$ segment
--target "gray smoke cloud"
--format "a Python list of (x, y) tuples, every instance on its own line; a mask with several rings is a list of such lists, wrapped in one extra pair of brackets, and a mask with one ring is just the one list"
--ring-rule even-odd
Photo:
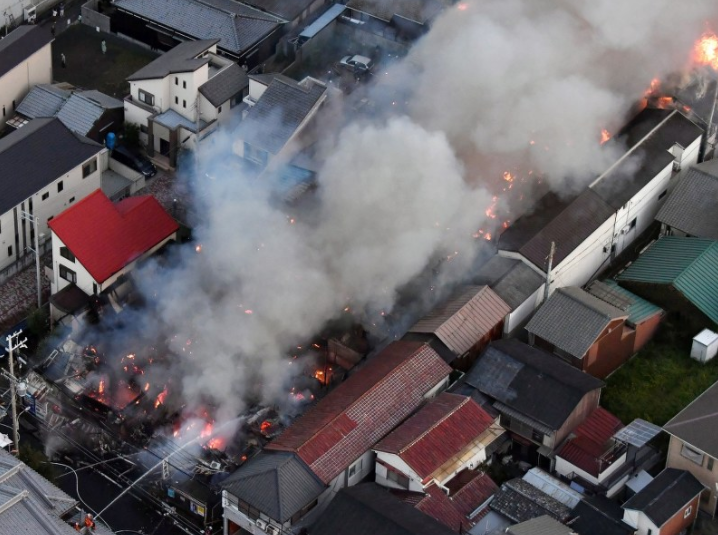
[(232, 131), (215, 134), (212, 143), (201, 148), (201, 171), (191, 177), (201, 220), (194, 232), (202, 253), (185, 246), (172, 269), (149, 267), (138, 278), (154, 309), (143, 320), (145, 330), (164, 333), (174, 344), (182, 372), (182, 390), (188, 405), (210, 401), (220, 406), (219, 418), (230, 419), (242, 410), (248, 392), (259, 390), (269, 404), (285, 396), (285, 384), (294, 367), (286, 357), (289, 348), (305, 341), (347, 308), (370, 323), (394, 308), (399, 290), (444, 256), (437, 279), (446, 288), (467, 277), (482, 242), (471, 237), (478, 228), (496, 231), (485, 214), (502, 169), (540, 170), (556, 191), (575, 191), (619, 156), (598, 146), (601, 128), (616, 129), (652, 79), (682, 67), (711, 10), (712, 2), (585, 0), (542, 2), (504, 0), (460, 3), (449, 9), (403, 61), (387, 68), (376, 89), (391, 85), (410, 97), (406, 115), (380, 110), (374, 119), (351, 122), (339, 132), (326, 130), (313, 208), (290, 222), (287, 207), (273, 201), (274, 183), (217, 167), (214, 162), (225, 161), (233, 141)]

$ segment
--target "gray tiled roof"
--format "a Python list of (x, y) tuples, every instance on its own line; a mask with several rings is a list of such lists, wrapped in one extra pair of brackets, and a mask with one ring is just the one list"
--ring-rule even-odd
[(82, 135), (86, 135), (92, 128), (97, 120), (104, 114), (105, 110), (94, 102), (78, 94), (73, 94), (57, 113), (57, 118), (66, 126), (72, 130)]
[(239, 93), (249, 85), (249, 79), (247, 74), (237, 63), (232, 63), (231, 65), (223, 69), (209, 80), (199, 87), (199, 91), (213, 106), (218, 107)]
[(693, 236), (718, 240), (718, 219), (715, 215), (715, 202), (718, 197), (718, 177), (700, 171), (693, 167), (682, 177), (655, 218), (662, 223)]
[(39, 25), (21, 25), (11, 32), (4, 38), (0, 42), (0, 76), (4, 75), (39, 50), (52, 41), (53, 37), (48, 29)]
[(34, 119), (24, 127), (0, 139), (0, 168), (3, 172), (0, 176), (0, 214), (4, 213), (26, 199), (102, 150), (102, 145), (72, 132), (57, 119)]
[(577, 358), (582, 358), (611, 321), (622, 317), (627, 318), (629, 314), (621, 310), (577, 287), (558, 288), (551, 296), (538, 310), (526, 326), (527, 331), (545, 340), (560, 349)]
[(219, 39), (205, 39), (194, 41), (186, 41), (179, 44), (140, 69), (127, 78), (128, 81), (163, 78), (173, 73), (193, 72), (210, 61), (210, 58), (196, 58), (214, 45), (218, 43)]
[(482, 266), (473, 279), (476, 284), (486, 284), (514, 310), (526, 301), (545, 282), (543, 277), (520, 260), (494, 255), (487, 263)]
[(513, 339), (505, 339), (491, 343), (474, 366), (465, 374), (465, 381), (493, 399), (553, 430), (558, 430), (586, 394), (603, 386), (603, 382), (577, 369), (551, 354)]
[(295, 454), (282, 452), (270, 453), (262, 452), (229, 476), (222, 484), (223, 489), (267, 515), (275, 521), (284, 522), (288, 520), (296, 513), (316, 499), (324, 490), (324, 485), (317, 477)]
[(115, 109), (124, 107), (123, 101), (105, 94), (96, 90), (87, 90), (75, 93), (81, 96), (106, 109)]
[(265, 150), (272, 154), (276, 154), (280, 151), (295, 132), (326, 91), (326, 86), (311, 81), (307, 84), (301, 84), (285, 77), (275, 77), (255, 105), (251, 109), (237, 130), (237, 137), (255, 148)]
[(718, 458), (718, 419), (718, 413), (716, 409), (718, 405), (718, 383), (717, 381), (663, 426), (667, 432), (714, 458)]
[(575, 532), (570, 528), (547, 515), (543, 515), (510, 527), (505, 531), (509, 535), (571, 535)]
[(500, 489), (494, 496), (490, 504), (491, 509), (500, 513), (517, 523), (525, 522), (541, 516), (548, 515), (554, 519), (564, 521), (570, 517), (570, 509), (555, 499), (520, 478), (516, 478), (508, 481), (502, 485)]
[(659, 529), (675, 515), (682, 512), (685, 507), (704, 490), (705, 486), (689, 472), (673, 468), (666, 468), (644, 488), (623, 504), (623, 509), (636, 510), (643, 512)]
[(291, 21), (296, 18), (314, 2), (314, 0), (243, 0), (244, 3), (266, 12), (273, 14), (287, 21)]
[(148, 19), (196, 39), (220, 39), (218, 46), (223, 49), (235, 54), (241, 54), (280, 26), (276, 18), (231, 0), (154, 0), (150, 2), (143, 0), (116, 0), (115, 7)]
[(28, 94), (16, 108), (17, 112), (31, 119), (43, 117), (53, 117), (59, 111), (62, 106), (70, 96), (71, 92), (63, 90), (48, 84), (42, 84), (33, 87)]
[(454, 353), (458, 356), (462, 355), (468, 351), (480, 340), (502, 322), (504, 318), (512, 309), (493, 291), (487, 286), (470, 286), (461, 289), (453, 294), (443, 303), (424, 316), (410, 328), (409, 332), (434, 334)]

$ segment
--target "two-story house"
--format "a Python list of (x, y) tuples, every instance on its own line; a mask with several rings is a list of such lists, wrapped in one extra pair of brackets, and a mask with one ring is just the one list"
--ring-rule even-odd
[[(277, 438), (266, 446), (265, 451), (273, 456), (278, 452), (294, 454), (320, 481), (324, 489), (318, 497), (312, 479), (293, 462), (293, 471), (308, 489), (298, 499), (304, 503), (295, 503), (282, 513), (267, 502), (259, 503), (250, 486), (229, 486), (223, 490), (225, 533), (236, 533), (239, 529), (254, 535), (267, 531), (282, 533), (319, 514), (341, 488), (356, 485), (373, 471), (375, 464), (374, 453), (371, 448), (427, 400), (432, 398), (447, 386), (451, 369), (428, 344), (400, 341), (389, 345), (299, 418)], [(268, 470), (274, 473), (280, 484), (289, 486), (287, 492), (294, 493), (294, 479), (279, 476), (284, 465), (276, 456), (258, 466), (251, 462), (239, 468), (232, 478), (241, 480), (245, 471)], [(284, 491), (279, 489), (278, 497), (284, 496)]]
[(129, 197), (115, 204), (111, 202), (103, 192), (99, 189), (51, 220), (49, 226), (52, 232), (52, 260), (51, 283), (53, 315), (56, 319), (74, 311), (69, 309), (68, 304), (78, 300), (65, 298), (78, 296), (80, 292), (86, 296), (96, 296), (105, 291), (142, 261), (174, 239), (179, 226), (153, 196)]
[(449, 492), (448, 483), (463, 470), (475, 468), (489, 459), (504, 431), (498, 423), (498, 419), (491, 416), (471, 398), (445, 392), (421, 408), (405, 422), (374, 446), (376, 457), (375, 479), (378, 484), (388, 487), (418, 492), (424, 491), (430, 484), (436, 484), (445, 492)]
[(145, 145), (150, 156), (157, 154), (166, 159), (172, 167), (176, 165), (178, 151), (182, 148), (192, 149), (198, 141), (205, 137), (230, 118), (230, 110), (241, 103), (248, 87), (248, 78), (243, 69), (233, 62), (217, 54), (217, 39), (182, 42), (129, 77), (130, 93), (125, 99), (125, 121), (139, 125), (141, 142)]
[(678, 110), (648, 109), (642, 110), (610, 143), (621, 143), (629, 148), (623, 156), (576, 196), (567, 199), (550, 193), (540, 200), (532, 214), (517, 219), (499, 238), (499, 255), (520, 259), (539, 273), (546, 275), (551, 244), (555, 244), (555, 252), (549, 277), (551, 289), (569, 286), (582, 286), (608, 266), (613, 259), (633, 243), (650, 225), (666, 199), (669, 191), (679, 179), (680, 171), (697, 162), (703, 131)]
[(500, 422), (503, 428), (509, 431), (517, 444), (522, 446), (524, 454), (546, 467), (550, 465), (553, 452), (579, 424), (583, 422), (597, 407), (603, 382), (577, 369), (551, 354), (513, 339), (505, 339), (491, 343), (464, 378), (466, 384), (475, 388), (493, 401), (493, 406), (501, 415)]
[(666, 466), (690, 471), (708, 489), (701, 495), (700, 508), (714, 518), (718, 510), (718, 435), (715, 430), (718, 423), (718, 414), (716, 410), (718, 403), (718, 382), (710, 387), (663, 426), (670, 437)]
[(25, 126), (0, 139), (0, 244), (0, 270), (29, 253), (28, 247), (34, 247), (35, 232), (34, 225), (22, 215), (26, 214), (38, 218), (39, 242), (49, 239), (47, 223), (56, 215), (100, 187), (101, 170), (107, 168), (107, 150), (101, 145), (70, 130), (57, 119), (35, 119)]
[(50, 84), (53, 76), (52, 67), (52, 56), (51, 45), (53, 37), (47, 29), (39, 26), (23, 25), (10, 32), (4, 39), (0, 40), (0, 106), (2, 110), (2, 123), (14, 115), (15, 109), (32, 87), (38, 84)]

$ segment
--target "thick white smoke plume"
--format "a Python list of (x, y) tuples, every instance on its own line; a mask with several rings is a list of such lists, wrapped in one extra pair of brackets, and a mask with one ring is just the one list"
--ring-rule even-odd
[(701, 33), (715, 3), (705, 0), (682, 3), (671, 0), (560, 0), (546, 3), (529, 0), (465, 1), (450, 7), (402, 63), (382, 69), (377, 91), (388, 85), (409, 96), (407, 116), (380, 112), (374, 119), (351, 123), (338, 133), (328, 129), (312, 211), (297, 214), (295, 223), (287, 216), (287, 207), (272, 201), (273, 183), (223, 171), (215, 163), (226, 159), (233, 141), (232, 131), (214, 135), (213, 145), (202, 148), (202, 171), (191, 178), (202, 220), (194, 232), (203, 252), (185, 248), (176, 267), (145, 271), (139, 278), (155, 309), (143, 320), (146, 328), (176, 341), (183, 371), (182, 389), (189, 405), (206, 399), (221, 406), (220, 419), (237, 415), (248, 392), (260, 387), (268, 402), (281, 398), (288, 371), (287, 349), (306, 340), (347, 308), (368, 321), (393, 308), (399, 290), (440, 257), (453, 257), (441, 267), (445, 281), (456, 282), (467, 276), (479, 242), (471, 235), (486, 222), (485, 212), (502, 169), (543, 172), (554, 189), (573, 192), (617, 157), (599, 147), (601, 128), (616, 129), (653, 78), (681, 68), (686, 62), (693, 42)]

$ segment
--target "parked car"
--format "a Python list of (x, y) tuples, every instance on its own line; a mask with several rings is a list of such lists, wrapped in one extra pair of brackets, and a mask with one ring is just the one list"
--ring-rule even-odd
[(344, 68), (352, 70), (356, 73), (364, 74), (369, 72), (373, 66), (373, 62), (371, 58), (360, 55), (354, 55), (352, 56), (345, 56), (340, 60), (339, 65)]
[(147, 178), (153, 177), (158, 172), (154, 164), (146, 158), (124, 146), (118, 146), (113, 149), (111, 156), (112, 158), (136, 171), (140, 172)]

